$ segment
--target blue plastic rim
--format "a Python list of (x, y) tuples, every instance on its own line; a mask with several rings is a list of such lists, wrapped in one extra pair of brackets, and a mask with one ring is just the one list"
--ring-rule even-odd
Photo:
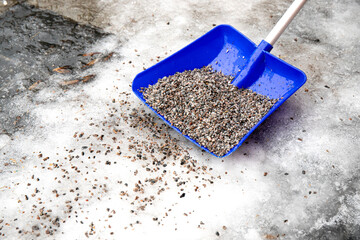
[(132, 87), (134, 94), (170, 126), (178, 132), (182, 134), (178, 128), (172, 126), (166, 119), (147, 104), (140, 90), (144, 87), (157, 83), (158, 79), (181, 72), (210, 65), (217, 71), (221, 71), (227, 75), (231, 75), (235, 77), (233, 83), (238, 87), (248, 88), (260, 94), (265, 95), (273, 99), (280, 99), (270, 110), (229, 152), (222, 156), (218, 156), (199, 144), (188, 136), (183, 135), (188, 139), (201, 148), (217, 157), (226, 157), (236, 150), (256, 128), (306, 82), (306, 75), (300, 70), (269, 53), (272, 47), (271, 45), (263, 41), (258, 47), (249, 39), (234, 28), (228, 25), (219, 25), (187, 46), (162, 61), (138, 74), (133, 81)]

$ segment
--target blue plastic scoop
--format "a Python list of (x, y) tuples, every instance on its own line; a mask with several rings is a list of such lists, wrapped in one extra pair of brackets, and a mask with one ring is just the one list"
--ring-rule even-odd
[[(235, 77), (232, 84), (240, 88), (248, 88), (260, 94), (265, 95), (273, 99), (278, 98), (279, 100), (261, 120), (227, 153), (223, 157), (227, 156), (237, 149), (254, 130), (272, 113), (303, 85), (306, 81), (306, 75), (300, 70), (269, 53), (273, 45), (302, 7), (307, 0), (295, 0), (267, 37), (257, 46), (245, 36), (229, 25), (221, 25), (216, 27), (184, 48), (175, 53), (157, 64), (138, 74), (133, 81), (132, 88), (136, 95), (163, 120), (181, 134), (180, 130), (174, 127), (162, 116), (149, 106), (140, 91), (142, 87), (147, 87), (156, 83), (159, 79), (176, 73), (203, 67), (204, 66), (211, 65), (213, 69)], [(186, 135), (184, 136), (203, 149), (218, 157), (219, 157)]]

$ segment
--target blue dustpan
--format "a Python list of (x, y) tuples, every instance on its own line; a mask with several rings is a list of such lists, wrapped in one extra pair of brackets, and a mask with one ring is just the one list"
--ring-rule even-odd
[[(227, 156), (237, 149), (254, 130), (273, 112), (303, 85), (306, 81), (306, 75), (300, 70), (269, 53), (273, 45), (307, 0), (295, 0), (294, 2), (267, 37), (257, 46), (245, 36), (229, 25), (221, 25), (216, 27), (192, 43), (157, 64), (138, 74), (133, 81), (132, 88), (136, 95), (163, 120), (181, 134), (180, 130), (172, 126), (166, 119), (147, 104), (140, 90), (144, 87), (157, 83), (158, 79), (183, 71), (210, 65), (216, 70), (235, 77), (232, 83), (239, 88), (248, 88), (258, 93), (274, 99), (280, 99), (261, 120), (242, 138), (238, 144), (222, 157)], [(188, 139), (203, 149), (218, 157), (207, 149), (186, 135), (183, 135)]]

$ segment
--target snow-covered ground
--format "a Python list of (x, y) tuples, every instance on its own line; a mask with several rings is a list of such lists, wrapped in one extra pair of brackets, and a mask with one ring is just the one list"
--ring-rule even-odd
[[(308, 78), (307, 83), (256, 130), (242, 147), (227, 158), (216, 158), (198, 148), (173, 130), (168, 128), (135, 97), (131, 90), (131, 83), (136, 74), (175, 52), (219, 24), (230, 24), (258, 44), (267, 34), (292, 1), (279, 0), (209, 1), (119, 1), (67, 1), (51, 9), (84, 22), (89, 22), (112, 34), (88, 48), (87, 52), (115, 53), (110, 60), (96, 63), (87, 73), (97, 75), (92, 81), (62, 86), (66, 79), (60, 74), (53, 74), (48, 84), (40, 84), (14, 98), (11, 103), (13, 122), (18, 114), (28, 113), (28, 126), (11, 134), (0, 134), (0, 239), (134, 239), (319, 239), (359, 239), (360, 233), (360, 41), (360, 4), (358, 0), (309, 1), (276, 44), (272, 53), (304, 71)], [(45, 8), (51, 8), (55, 3), (35, 0), (31, 2)]]

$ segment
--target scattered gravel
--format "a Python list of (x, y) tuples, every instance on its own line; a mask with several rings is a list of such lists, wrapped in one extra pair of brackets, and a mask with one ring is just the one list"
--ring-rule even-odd
[[(217, 175), (204, 161), (199, 161), (191, 156), (189, 151), (178, 143), (178, 139), (171, 136), (170, 126), (159, 121), (155, 114), (146, 112), (144, 108), (136, 109), (131, 101), (131, 93), (121, 92), (118, 99), (114, 99), (104, 107), (104, 115), (101, 120), (89, 117), (84, 120), (86, 124), (67, 136), (70, 145), (60, 145), (50, 149), (46, 148), (34, 150), (33, 154), (26, 155), (19, 159), (12, 158), (3, 164), (12, 174), (20, 174), (14, 167), (25, 163), (30, 164), (32, 171), (23, 172), (18, 182), (16, 180), (0, 187), (0, 191), (8, 191), (7, 204), (14, 202), (21, 211), (9, 214), (3, 209), (4, 213), (0, 215), (0, 239), (30, 239), (65, 238), (60, 236), (67, 232), (63, 230), (66, 224), (74, 224), (78, 231), (84, 231), (82, 239), (95, 238), (103, 233), (104, 222), (109, 234), (116, 235), (128, 231), (135, 231), (137, 226), (150, 219), (155, 222), (155, 226), (164, 226), (168, 218), (179, 219), (175, 213), (182, 213), (185, 218), (190, 217), (197, 209), (184, 208), (180, 203), (187, 199), (194, 200), (212, 196), (203, 192), (215, 183), (221, 181), (221, 175)], [(128, 214), (128, 219), (119, 221), (119, 214)], [(102, 208), (89, 210), (89, 206), (101, 204)], [(163, 195), (171, 196), (165, 203)], [(204, 220), (194, 225), (200, 228)], [(74, 118), (74, 125), (81, 120)], [(11, 191), (15, 191), (17, 194), (14, 198)], [(28, 224), (17, 224), (24, 221)], [(178, 230), (175, 223), (174, 230)]]
[(202, 68), (186, 71), (162, 78), (155, 84), (142, 89), (146, 102), (160, 114), (166, 118), (169, 122), (183, 133), (193, 139), (202, 146), (206, 147), (210, 151), (218, 156), (223, 156), (239, 143), (239, 142), (247, 133), (271, 108), (278, 101), (256, 93), (248, 89), (240, 89), (231, 84), (234, 78), (215, 71), (209, 65)]

